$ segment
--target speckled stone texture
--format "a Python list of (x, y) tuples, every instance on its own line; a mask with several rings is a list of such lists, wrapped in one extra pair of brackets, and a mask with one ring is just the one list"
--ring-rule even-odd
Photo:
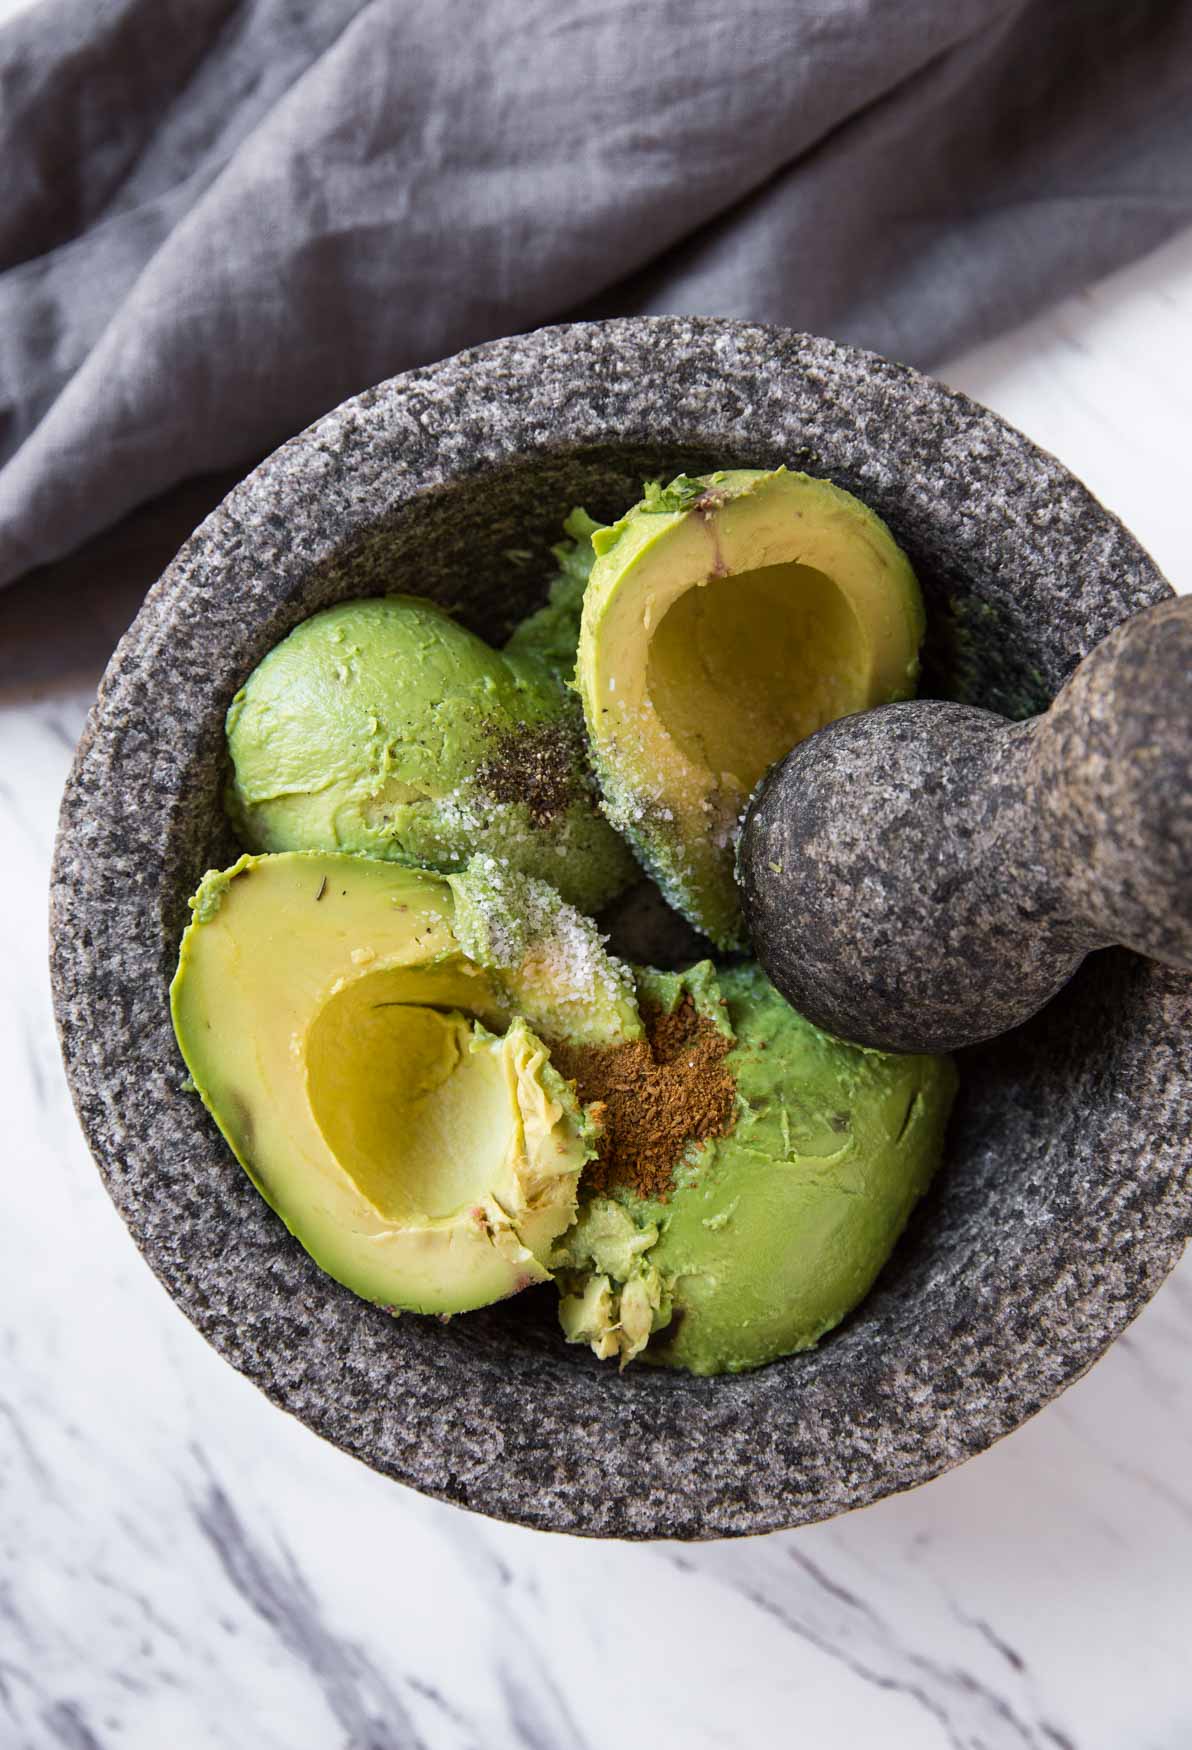
[(1039, 837), (1061, 882), (1067, 907), (1094, 938), (1119, 942), (1178, 967), (1192, 968), (1192, 596), (1162, 602), (1114, 632), (1081, 666), (1033, 735), (1027, 793), (1042, 819)]
[(1026, 1021), (1051, 998), (1091, 950), (1118, 943), (1192, 971), (1192, 596), (1161, 601), (1115, 630), (1078, 668), (1047, 712), (1022, 725), (953, 701), (915, 700), (842, 719), (801, 743), (768, 774), (749, 805), (737, 852), (743, 904), (756, 952), (774, 982), (794, 1006), (831, 1032), (885, 1050), (945, 1052), (992, 1037)]
[(1041, 845), (1026, 785), (1033, 728), (954, 701), (921, 701), (878, 708), (837, 722), (799, 745), (769, 773), (750, 804), (737, 852), (743, 907), (757, 957), (789, 1002), (827, 1031), (861, 1044), (903, 1052), (950, 1051), (1006, 1031), (1034, 1014), (1072, 975), (1093, 943), (1073, 921)]
[(540, 596), (561, 517), (575, 501), (609, 517), (635, 497), (644, 474), (782, 462), (826, 474), (876, 507), (905, 546), (924, 583), (930, 620), (926, 690), (1019, 717), (1044, 705), (1084, 653), (1125, 616), (1168, 592), (1146, 555), (1060, 466), (984, 410), (901, 367), (820, 341), (733, 322), (666, 318), (558, 328), (497, 343), (395, 380), (339, 408), (266, 461), (208, 518), (155, 588), (110, 666), (65, 796), (53, 887), (53, 976), (64, 1051), (82, 1122), (114, 1200), (155, 1272), (210, 1341), (282, 1406), (367, 1463), (426, 1492), (531, 1526), (596, 1535), (698, 1537), (755, 1532), (817, 1520), (931, 1478), (1014, 1428), (1089, 1366), (1160, 1284), (1190, 1232), (1190, 981), (1118, 951), (1092, 956), (1059, 1000), (1020, 1032), (967, 1054), (947, 1165), (872, 1296), (819, 1350), (741, 1377), (703, 1380), (632, 1367), (620, 1375), (560, 1341), (549, 1290), (444, 1324), (383, 1315), (322, 1276), (256, 1195), (183, 1080), (165, 1002), (188, 892), (233, 849), (221, 820), (222, 716), (234, 691), (266, 649), (311, 610), (355, 593), (418, 589), (455, 603), (469, 626), (497, 635)]

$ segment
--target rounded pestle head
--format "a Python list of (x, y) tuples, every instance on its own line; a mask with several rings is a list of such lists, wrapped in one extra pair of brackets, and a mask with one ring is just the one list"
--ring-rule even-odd
[(919, 701), (891, 705), (839, 720), (801, 743), (765, 777), (747, 811), (737, 855), (743, 908), (757, 956), (775, 985), (799, 1011), (833, 1034), (876, 1048), (907, 1052), (945, 1051), (997, 1035), (1031, 1016), (1072, 975), (1091, 943), (1069, 920), (1061, 895), (1044, 866), (1022, 782), (1034, 725), (1011, 725), (992, 713), (950, 701)]
[(1015, 726), (988, 712), (942, 701), (907, 702), (837, 721), (803, 743), (767, 775), (748, 809), (737, 854), (744, 913), (759, 959), (788, 1001), (827, 1030), (860, 1043), (903, 1052), (949, 1050), (992, 1037), (1028, 1019), (1067, 981), (1089, 949), (1119, 942), (1176, 967), (1192, 970), (1192, 597), (1158, 604), (1125, 622), (1084, 659), (1046, 714)]

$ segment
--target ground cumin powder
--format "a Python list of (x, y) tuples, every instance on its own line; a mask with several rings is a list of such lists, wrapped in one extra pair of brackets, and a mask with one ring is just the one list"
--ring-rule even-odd
[(735, 1082), (724, 1060), (732, 1045), (696, 1008), (688, 994), (670, 1014), (658, 1007), (642, 1007), (646, 1039), (607, 1048), (552, 1045), (551, 1061), (567, 1079), (574, 1081), (580, 1100), (599, 1105), (604, 1128), (599, 1155), (585, 1170), (585, 1185), (598, 1192), (625, 1186), (644, 1198), (666, 1200), (671, 1189), (673, 1170), (689, 1143), (729, 1133), (735, 1121)]

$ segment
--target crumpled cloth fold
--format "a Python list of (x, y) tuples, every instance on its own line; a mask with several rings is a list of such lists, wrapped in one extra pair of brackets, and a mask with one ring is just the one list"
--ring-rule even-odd
[(928, 366), (1156, 245), (1192, 219), (1192, 7), (1177, 0), (547, 0), (318, 0), (42, 0), (0, 29), (0, 582), (55, 558), (181, 479), (253, 461), (352, 392), (473, 343), (558, 320), (652, 311), (731, 315), (818, 332)]

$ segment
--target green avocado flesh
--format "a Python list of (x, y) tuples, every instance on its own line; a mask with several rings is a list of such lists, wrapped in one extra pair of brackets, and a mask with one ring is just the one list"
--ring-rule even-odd
[(591, 538), (602, 527), (581, 508), (575, 508), (564, 521), (564, 529), (569, 539), (551, 549), (560, 569), (550, 585), (547, 604), (522, 621), (505, 644), (505, 654), (527, 654), (540, 659), (569, 686), (574, 676), (584, 597), (595, 556)]
[(631, 969), (604, 951), (604, 940), (593, 921), (566, 904), (550, 886), (506, 868), (492, 857), (475, 857), (463, 873), (447, 878), (455, 899), (453, 929), (463, 951), (488, 969), (508, 1009), (525, 1017), (548, 1038), (582, 1046), (604, 1047), (641, 1037), (643, 1031)]
[[(511, 1015), (505, 993), (527, 977), (517, 958), (501, 959), (501, 899), (485, 890), (464, 900), (474, 913), (488, 911), (497, 951), (487, 966), (464, 954), (453, 929), (458, 901), (448, 880), (354, 855), (290, 854), (243, 858), (231, 870), (209, 874), (195, 897), (170, 995), (175, 1031), (195, 1087), (256, 1187), (323, 1269), (360, 1295), (395, 1310), (448, 1313), (476, 1308), (546, 1279), (549, 1247), (574, 1219), (579, 1173), (593, 1151), (591, 1126), (525, 1015)], [(591, 971), (550, 953), (548, 927), (538, 1010), (559, 1034), (567, 1024), (552, 995), (580, 1007), (577, 982)], [(584, 1001), (594, 1012), (623, 993), (589, 981)], [(565, 924), (575, 915), (554, 900)]]
[[(199, 885), (169, 996), (176, 1034), (194, 1085), (252, 1182), (318, 1264), (349, 1289), (387, 1309), (449, 1316), (554, 1279), (564, 1335), (603, 1357), (711, 1374), (749, 1369), (813, 1345), (866, 1295), (938, 1165), (956, 1078), (950, 1059), (884, 1055), (832, 1040), (792, 1010), (754, 964), (663, 973), (615, 959), (591, 916), (646, 869), (672, 906), (723, 949), (743, 943), (731, 855), (739, 814), (757, 781), (793, 744), (836, 716), (914, 693), (924, 613), (913, 571), (878, 517), (832, 484), (780, 470), (723, 472), (646, 488), (643, 500), (611, 528), (573, 510), (547, 600), (497, 652), (422, 597), (392, 596), (344, 603), (306, 620), (262, 660), (228, 710), (229, 816), (249, 854)], [(721, 1037), (683, 1072), (720, 1101), (716, 1121), (683, 1151), (667, 1196), (641, 1197), (615, 1176), (609, 1118), (575, 1053), (633, 1047), (598, 1066), (633, 1064), (631, 1112), (665, 1082), (651, 1032), (660, 1013), (707, 1047), (688, 1005)]]
[[(699, 967), (698, 1006), (715, 1011), (722, 996), (735, 1042), (725, 1061), (737, 1084), (737, 1119), (730, 1133), (689, 1149), (667, 1201), (641, 1199), (625, 1189), (581, 1201), (578, 1222), (557, 1242), (551, 1261), (561, 1293), (560, 1319), (570, 1340), (589, 1343), (597, 1354), (712, 1374), (750, 1369), (813, 1345), (865, 1297), (938, 1165), (957, 1076), (950, 1059), (880, 1054), (832, 1040), (790, 1008), (754, 964), (721, 970)], [(674, 999), (694, 975), (646, 975), (645, 990)]]
[(591, 534), (595, 560), (584, 598), (576, 677), (607, 813), (675, 908), (722, 949), (744, 946), (744, 931), (732, 867), (735, 832), (745, 801), (766, 770), (798, 742), (837, 717), (914, 694), (924, 621), (920, 592), (911, 567), (879, 517), (833, 483), (780, 469), (724, 471), (651, 489), (619, 523)]
[(341, 604), (304, 621), (264, 658), (230, 706), (226, 730), (233, 771), (227, 809), (242, 844), (251, 851), (343, 850), (444, 871), (459, 869), (477, 850), (499, 855), (514, 867), (553, 884), (570, 903), (595, 911), (637, 874), (632, 855), (600, 812), (590, 777), (579, 712), (572, 696), (533, 645), (499, 654), (423, 597), (390, 596)]

